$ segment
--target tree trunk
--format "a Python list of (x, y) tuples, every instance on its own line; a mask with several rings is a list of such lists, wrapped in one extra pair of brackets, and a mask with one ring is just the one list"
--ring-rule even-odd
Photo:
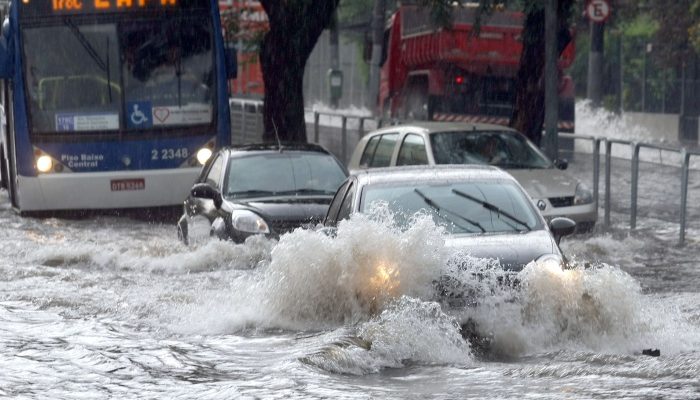
[[(543, 7), (533, 7), (526, 15), (522, 36), (523, 40), (523, 48), (520, 61), (520, 67), (516, 79), (516, 99), (513, 114), (510, 122), (510, 126), (521, 132), (539, 146), (541, 141), (544, 118), (544, 87), (545, 45), (544, 39), (545, 13)], [(559, 0), (557, 10), (558, 28), (558, 49), (560, 54), (572, 39), (569, 28), (569, 16), (574, 0)]]
[[(270, 30), (265, 34), (260, 49), (260, 60), (265, 88), (263, 116), (264, 126), (263, 140), (267, 142), (276, 142), (276, 131), (281, 141), (307, 142), (304, 112), (303, 87), (303, 76), (306, 62), (323, 30), (327, 27), (339, 0), (262, 0), (261, 2), (268, 16)], [(313, 77), (318, 80), (325, 77)]]

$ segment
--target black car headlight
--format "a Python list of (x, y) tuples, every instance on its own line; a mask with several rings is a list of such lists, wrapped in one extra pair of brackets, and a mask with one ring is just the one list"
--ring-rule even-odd
[(592, 192), (586, 185), (582, 183), (578, 183), (576, 187), (574, 199), (574, 204), (577, 205), (588, 204), (593, 202), (593, 197)]
[(251, 211), (245, 210), (234, 210), (231, 214), (231, 220), (233, 228), (241, 232), (256, 234), (267, 234), (271, 232), (266, 221), (259, 215)]

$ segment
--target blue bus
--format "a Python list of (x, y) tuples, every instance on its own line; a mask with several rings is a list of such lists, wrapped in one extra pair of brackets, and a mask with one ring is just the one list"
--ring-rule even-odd
[(206, 159), (216, 147), (229, 144), (231, 136), (227, 81), (236, 75), (235, 49), (224, 44), (217, 0), (16, 0), (11, 2), (0, 36), (0, 78), (4, 81), (2, 98), (4, 118), (0, 156), (3, 187), (7, 189), (13, 208), (21, 212), (157, 207), (181, 204)]

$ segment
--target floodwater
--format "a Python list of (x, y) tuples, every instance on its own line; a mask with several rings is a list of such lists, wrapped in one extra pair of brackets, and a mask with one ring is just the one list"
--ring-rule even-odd
[[(64, 398), (337, 399), (462, 399), (466, 398), (629, 399), (698, 399), (700, 390), (700, 230), (690, 223), (687, 247), (677, 248), (678, 226), (665, 198), (678, 199), (665, 189), (661, 168), (642, 169), (653, 187), (644, 188), (637, 231), (631, 235), (624, 227), (628, 210), (623, 206), (612, 207), (614, 229), (564, 239), (562, 247), (576, 268), (564, 271), (533, 263), (519, 274), (520, 288), (514, 291), (494, 283), (499, 275), (491, 263), (446, 249), (441, 231), (425, 220), (402, 232), (386, 218), (358, 218), (341, 224), (335, 239), (313, 231), (297, 230), (276, 242), (255, 237), (241, 246), (215, 240), (186, 246), (178, 242), (174, 223), (151, 223), (125, 218), (102, 216), (87, 219), (21, 218), (9, 209), (5, 191), (0, 196), (0, 397), (24, 399)], [(446, 311), (433, 301), (431, 281), (444, 274), (462, 279), (480, 292), (476, 307)], [(460, 335), (460, 324), (474, 320), (482, 340), (470, 342)], [(642, 355), (643, 349), (659, 349), (660, 357)], [(573, 163), (571, 171), (591, 172)], [(700, 205), (689, 210), (697, 221)], [(612, 178), (624, 183), (623, 172)], [(619, 189), (612, 198), (626, 198)]]

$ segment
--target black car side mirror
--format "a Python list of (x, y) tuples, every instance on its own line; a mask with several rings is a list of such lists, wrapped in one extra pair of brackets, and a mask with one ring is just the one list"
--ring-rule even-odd
[(551, 220), (549, 224), (550, 229), (554, 237), (558, 246), (562, 237), (574, 233), (576, 226), (576, 222), (568, 218), (564, 217), (556, 217)]
[(557, 159), (555, 160), (554, 161), (554, 166), (558, 169), (562, 170), (566, 170), (568, 167), (568, 160), (566, 159)]
[(218, 210), (220, 208), (223, 202), (222, 194), (214, 187), (207, 183), (198, 183), (193, 186), (190, 193), (193, 197), (198, 198), (202, 198), (209, 199), (213, 200), (215, 206)]

